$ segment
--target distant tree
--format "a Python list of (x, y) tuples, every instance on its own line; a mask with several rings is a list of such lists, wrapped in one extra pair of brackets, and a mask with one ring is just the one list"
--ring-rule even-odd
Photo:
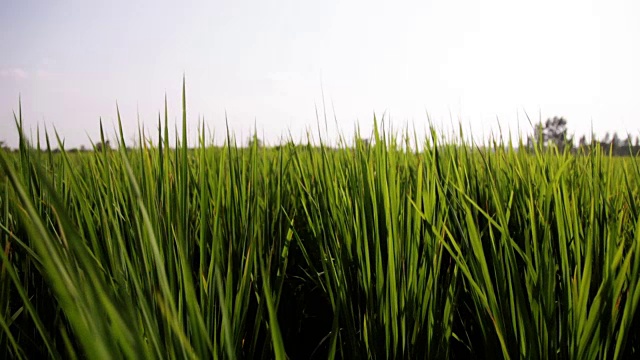
[(611, 145), (613, 148), (615, 150), (620, 147), (621, 143), (621, 141), (617, 133), (618, 132), (614, 132), (611, 141)]
[(579, 140), (579, 145), (578, 145), (580, 150), (585, 150), (587, 147), (586, 135), (582, 135)]
[(586, 136), (584, 135), (582, 135), (579, 140), (579, 145), (582, 146), (586, 146)]
[(103, 143), (102, 142), (98, 142), (96, 145), (96, 151), (100, 151), (103, 149), (109, 150), (111, 148), (110, 145), (110, 141), (108, 140)]
[(626, 138), (622, 141), (621, 140), (620, 149), (621, 153), (625, 155), (629, 155), (630, 151), (632, 154), (633, 150), (632, 148), (633, 146), (633, 140), (630, 134), (628, 134)]
[(567, 121), (562, 117), (554, 117), (551, 119), (547, 119), (544, 130), (544, 135), (547, 141), (552, 143), (556, 145), (560, 151), (563, 151), (567, 144), (572, 143), (572, 139), (567, 137), (568, 130), (567, 129)]
[[(640, 139), (636, 135), (635, 142), (632, 136), (628, 134), (625, 138), (621, 138), (616, 131), (612, 133), (608, 132), (599, 141), (596, 134), (592, 134), (590, 147), (600, 147), (604, 152), (609, 153), (614, 156), (628, 156), (640, 152)], [(582, 148), (586, 145), (586, 141), (582, 136), (579, 141), (579, 147)]]
[(563, 117), (552, 117), (554, 118), (547, 119), (543, 127), (542, 123), (537, 124), (534, 132), (533, 139), (529, 138), (528, 144), (530, 148), (534, 143), (538, 143), (541, 146), (546, 146), (552, 144), (556, 145), (560, 151), (564, 150), (566, 146), (572, 144), (573, 139), (568, 137), (567, 122)]
[(8, 151), (10, 151), (10, 148), (7, 146), (6, 145), (4, 141), (0, 141), (0, 149)]

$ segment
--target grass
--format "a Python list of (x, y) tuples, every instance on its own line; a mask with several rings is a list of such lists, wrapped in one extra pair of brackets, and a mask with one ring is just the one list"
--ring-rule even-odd
[[(142, 147), (126, 150), (121, 128), (115, 150), (101, 148), (85, 154), (54, 153), (52, 143), (63, 146), (58, 134), (44, 133), (44, 147), (39, 139), (34, 149), (21, 134), (19, 153), (0, 153), (0, 350), (3, 358), (229, 358), (491, 358), (618, 359), (638, 356), (640, 281), (640, 165), (637, 158), (610, 158), (599, 147), (586, 154), (559, 153), (554, 149), (517, 150), (524, 144), (495, 143), (485, 152), (463, 142), (443, 143), (435, 132), (422, 140), (409, 133), (394, 136), (376, 124), (373, 145), (357, 137), (353, 147), (299, 146), (291, 144), (276, 148), (236, 146), (231, 133), (224, 148), (209, 147), (203, 127), (197, 148), (186, 147), (186, 96), (183, 88), (183, 138), (169, 144), (168, 110), (159, 119), (155, 142), (140, 132)], [(22, 130), (22, 114), (16, 114), (17, 127)]]

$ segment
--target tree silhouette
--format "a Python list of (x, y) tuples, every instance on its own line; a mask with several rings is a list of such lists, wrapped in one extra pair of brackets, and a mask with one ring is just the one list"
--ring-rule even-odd
[(554, 118), (547, 119), (544, 126), (539, 122), (534, 130), (533, 138), (529, 138), (528, 143), (528, 147), (531, 148), (534, 142), (539, 144), (541, 146), (546, 146), (552, 144), (558, 147), (559, 151), (564, 151), (565, 147), (573, 142), (573, 139), (567, 137), (567, 121), (562, 117), (552, 117)]
[(605, 147), (609, 145), (611, 140), (611, 137), (609, 132), (606, 132), (605, 136), (602, 142), (601, 141), (602, 146), (606, 146)]
[(566, 145), (572, 142), (573, 139), (567, 138), (567, 121), (562, 117), (554, 117), (551, 119), (547, 119), (545, 123), (544, 132), (545, 139), (548, 143), (552, 143), (556, 145), (560, 151), (563, 151)]
[(578, 150), (584, 151), (587, 147), (588, 145), (586, 140), (586, 136), (584, 135), (582, 135), (579, 140)]
[(629, 133), (625, 139), (621, 141), (620, 148), (621, 153), (625, 154), (625, 155), (633, 152), (633, 142), (632, 138), (630, 134)]
[(615, 150), (619, 148), (621, 144), (619, 137), (617, 133), (618, 132), (614, 132), (610, 144), (613, 148), (615, 154)]
[(104, 147), (104, 149), (109, 150), (110, 148), (110, 141), (108, 140), (104, 142), (104, 145), (102, 142), (98, 142), (96, 145), (96, 151), (101, 151)]

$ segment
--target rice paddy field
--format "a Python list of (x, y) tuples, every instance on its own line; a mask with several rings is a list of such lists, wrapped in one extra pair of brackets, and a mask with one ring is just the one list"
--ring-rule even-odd
[[(210, 146), (203, 129), (198, 146), (187, 146), (186, 135), (170, 144), (166, 107), (155, 134), (140, 134), (143, 146), (127, 150), (121, 131), (111, 146), (83, 153), (53, 152), (61, 143), (55, 134), (42, 132), (42, 141), (29, 142), (22, 136), (19, 151), (0, 153), (0, 358), (107, 359), (423, 359), (638, 359), (640, 319), (637, 309), (640, 298), (640, 158), (614, 158), (598, 147), (580, 155), (541, 147), (525, 152), (521, 143), (496, 143), (482, 150), (463, 141), (444, 143), (435, 132), (425, 138), (385, 132), (378, 124), (370, 143), (357, 138), (354, 146), (293, 145), (240, 147), (231, 140), (223, 147)], [(186, 108), (183, 104), (182, 134), (186, 134)], [(22, 123), (21, 114), (15, 115), (18, 128)]]

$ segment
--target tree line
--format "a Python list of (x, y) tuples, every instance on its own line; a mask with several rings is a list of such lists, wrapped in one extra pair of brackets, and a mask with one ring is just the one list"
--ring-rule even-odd
[[(615, 132), (611, 135), (608, 131), (601, 140), (597, 140), (597, 136), (593, 133), (589, 142), (584, 134), (578, 140), (577, 145), (574, 141), (574, 135), (568, 135), (567, 120), (562, 117), (555, 117), (547, 119), (543, 125), (542, 121), (535, 125), (533, 134), (527, 138), (526, 149), (532, 152), (536, 143), (542, 148), (544, 148), (554, 145), (561, 153), (569, 146), (569, 150), (574, 153), (586, 153), (596, 147), (600, 147), (607, 153), (616, 156), (625, 156), (636, 155), (640, 153), (640, 138), (637, 134), (634, 139), (629, 133), (625, 136), (620, 136)], [(66, 152), (71, 153), (82, 152), (106, 149), (111, 149), (110, 141), (105, 141), (104, 144), (100, 141), (91, 148), (84, 147), (67, 149)], [(263, 143), (255, 134), (248, 139), (248, 146), (251, 147), (255, 144), (260, 148)], [(0, 141), (0, 149), (7, 151), (17, 151), (17, 149), (11, 149), (4, 141)], [(53, 152), (59, 152), (59, 149), (54, 149)]]
[(546, 120), (544, 124), (541, 122), (535, 126), (533, 135), (527, 138), (527, 149), (532, 150), (536, 143), (543, 147), (556, 146), (561, 153), (569, 147), (570, 151), (576, 153), (585, 153), (596, 147), (602, 148), (605, 152), (615, 156), (624, 156), (637, 155), (640, 151), (640, 138), (637, 134), (634, 139), (631, 134), (621, 137), (615, 131), (612, 136), (608, 131), (601, 140), (598, 140), (596, 134), (593, 133), (589, 142), (584, 134), (579, 138), (577, 144), (574, 141), (574, 136), (568, 135), (567, 121), (562, 117), (554, 117)]

